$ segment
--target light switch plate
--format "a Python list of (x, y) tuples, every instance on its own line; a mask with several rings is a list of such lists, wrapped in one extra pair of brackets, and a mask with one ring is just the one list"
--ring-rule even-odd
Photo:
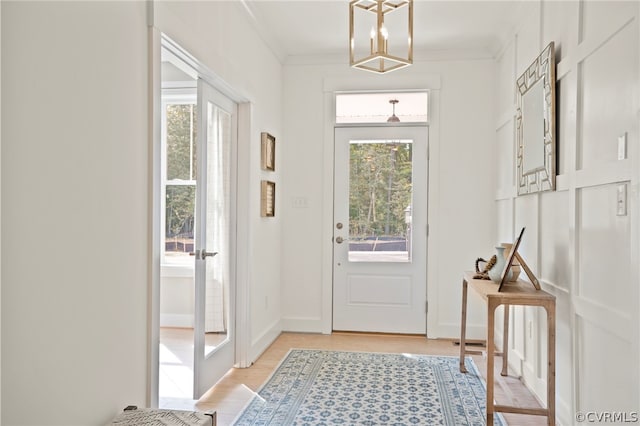
[(307, 197), (301, 196), (296, 196), (291, 198), (293, 208), (308, 208), (308, 201)]
[(620, 184), (617, 188), (617, 216), (627, 216), (627, 184)]
[(627, 134), (625, 133), (618, 137), (618, 160), (622, 160), (626, 159), (627, 146)]

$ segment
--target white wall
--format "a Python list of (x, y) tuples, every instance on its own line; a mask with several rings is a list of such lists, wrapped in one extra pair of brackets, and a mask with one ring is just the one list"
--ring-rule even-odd
[[(283, 298), (282, 312), (284, 330), (327, 333), (331, 330), (332, 170), (333, 152), (331, 87), (338, 87), (342, 90), (387, 89), (432, 89), (430, 138), (429, 203), (430, 236), (429, 241), (428, 295), (429, 301), (428, 332), (430, 337), (459, 337), (461, 286), (463, 270), (472, 270), (476, 257), (490, 255), (493, 250), (494, 216), (492, 158), (495, 64), (494, 60), (448, 60), (444, 59), (417, 63), (407, 69), (380, 76), (349, 68), (346, 64), (334, 65), (319, 65), (299, 60), (285, 65), (284, 108), (286, 146), (281, 151), (287, 166), (283, 176), (282, 208), (285, 224), (282, 230)], [(479, 304), (469, 313), (470, 332), (475, 337), (483, 337), (484, 321)], [(295, 208), (292, 204), (292, 197), (305, 197), (308, 203), (308, 208)]]
[[(638, 286), (639, 250), (638, 216), (639, 142), (638, 132), (640, 52), (638, 2), (545, 2), (528, 2), (526, 16), (498, 60), (498, 84), (496, 137), (498, 157), (498, 179), (496, 188), (497, 238), (508, 242), (523, 225), (527, 227), (522, 248), (523, 256), (547, 290), (557, 296), (557, 323), (556, 386), (557, 416), (561, 424), (574, 424), (575, 412), (602, 411), (636, 411), (640, 405), (639, 296)], [(550, 41), (555, 41), (557, 66), (558, 167), (557, 190), (553, 192), (515, 197), (514, 142), (515, 80)], [(541, 399), (545, 398), (546, 347), (545, 314), (534, 309), (512, 309), (513, 318), (510, 345), (510, 364)], [(621, 183), (627, 186), (629, 206), (627, 216), (616, 216), (616, 189)], [(617, 161), (617, 137), (626, 133), (628, 140), (628, 159)]]
[(160, 285), (160, 327), (173, 327), (192, 328), (194, 325), (194, 298), (195, 294), (193, 272), (189, 271), (191, 276), (187, 277), (162, 275)]
[[(250, 103), (251, 127), (249, 141), (239, 147), (239, 220), (238, 227), (240, 258), (238, 277), (248, 288), (248, 299), (240, 302), (248, 306), (248, 362), (254, 361), (281, 332), (280, 313), (281, 275), (280, 252), (280, 236), (282, 220), (279, 197), (283, 164), (280, 154), (286, 145), (282, 130), (282, 67), (277, 58), (258, 35), (248, 15), (239, 2), (175, 2), (159, 1), (154, 3), (154, 27), (167, 35), (204, 64), (238, 95)], [(260, 169), (260, 134), (263, 130), (277, 137), (276, 172), (266, 172)], [(272, 218), (260, 218), (260, 183), (262, 179), (275, 181), (277, 185), (276, 204), (276, 216)]]
[[(48, 424), (81, 425), (104, 424), (127, 404), (144, 405), (153, 398), (147, 394), (149, 380), (148, 337), (149, 206), (150, 174), (147, 4), (141, 2), (2, 2), (3, 67), (2, 72), (3, 149), (2, 162), (2, 339), (2, 421), (6, 424)], [(269, 131), (281, 141), (281, 110), (282, 80), (280, 63), (258, 37), (238, 4), (229, 2), (157, 2), (155, 24), (205, 64), (246, 99), (250, 101), (251, 130), (247, 145), (239, 147), (241, 160), (239, 181), (244, 185), (238, 200), (247, 221), (239, 224), (245, 262), (238, 272), (248, 283), (249, 361), (255, 359), (280, 332), (280, 282), (279, 241), (281, 215), (266, 220), (259, 216), (259, 180), (268, 178), (280, 182), (281, 159), (277, 157), (276, 174), (259, 171), (260, 131)]]
[(2, 423), (9, 425), (41, 424), (58, 425), (81, 425), (104, 424), (127, 404), (145, 405), (147, 381), (148, 192), (147, 35), (144, 2), (2, 2), (2, 312)]

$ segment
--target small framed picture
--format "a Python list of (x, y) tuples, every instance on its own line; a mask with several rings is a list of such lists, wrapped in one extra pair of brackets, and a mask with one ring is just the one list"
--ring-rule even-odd
[(261, 183), (261, 217), (275, 217), (275, 182), (263, 180)]
[(261, 132), (261, 164), (263, 170), (275, 171), (275, 137), (265, 132)]

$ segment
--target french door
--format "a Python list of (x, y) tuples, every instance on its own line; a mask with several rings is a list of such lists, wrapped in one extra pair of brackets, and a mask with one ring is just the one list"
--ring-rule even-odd
[(427, 170), (428, 126), (383, 125), (374, 127), (336, 127), (335, 132), (334, 186), (333, 301), (333, 330), (422, 334), (426, 333), (427, 198)]
[(234, 154), (237, 105), (202, 80), (198, 78), (198, 91), (197, 174), (194, 255), (195, 269), (194, 344), (194, 398), (198, 399), (233, 366), (235, 359), (235, 311), (235, 286), (234, 255), (235, 203)]

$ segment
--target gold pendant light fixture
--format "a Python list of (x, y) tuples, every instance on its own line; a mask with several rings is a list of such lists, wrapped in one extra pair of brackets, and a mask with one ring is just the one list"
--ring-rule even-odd
[[(350, 63), (352, 67), (381, 74), (408, 66), (413, 63), (413, 0), (352, 0), (349, 7), (350, 31)], [(363, 29), (370, 24), (370, 30), (365, 33)], [(403, 37), (400, 33), (406, 34), (406, 45)], [(405, 26), (404, 14), (407, 18)], [(386, 24), (384, 18), (389, 18)]]

